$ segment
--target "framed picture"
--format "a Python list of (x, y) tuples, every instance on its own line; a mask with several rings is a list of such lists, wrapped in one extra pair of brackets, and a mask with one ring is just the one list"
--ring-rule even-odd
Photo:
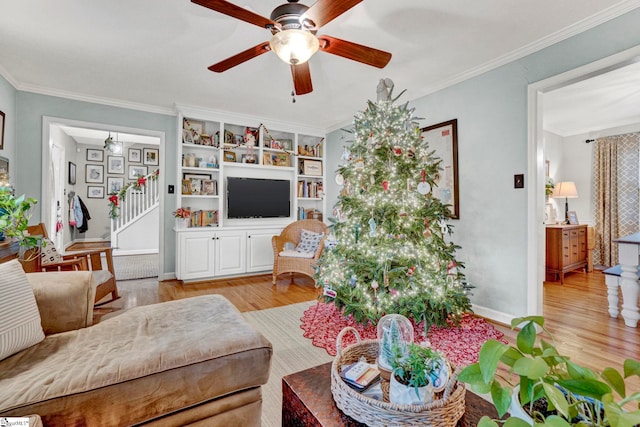
[(227, 162), (236, 162), (236, 153), (232, 151), (224, 151), (224, 161)]
[(143, 153), (143, 164), (148, 165), (159, 165), (159, 150), (157, 149), (144, 148)]
[(217, 195), (217, 181), (211, 180), (202, 180), (202, 189), (201, 193), (203, 194), (210, 195)]
[(136, 179), (140, 176), (146, 176), (148, 172), (148, 170), (147, 166), (146, 166), (129, 165), (128, 170), (128, 178), (131, 179)]
[(576, 212), (574, 211), (568, 211), (567, 213), (569, 224), (573, 225), (577, 225), (579, 224)]
[(191, 195), (191, 180), (189, 179), (183, 179), (182, 182), (182, 189), (181, 191), (182, 195)]
[(290, 139), (282, 139), (279, 141), (282, 149), (287, 151), (291, 151), (293, 146), (293, 141)]
[(104, 186), (88, 186), (87, 189), (87, 197), (90, 198), (99, 199), (103, 199), (104, 197)]
[(202, 192), (202, 184), (203, 180), (201, 179), (191, 179), (190, 182), (191, 195), (200, 195)]
[(0, 112), (0, 150), (4, 149), (4, 144), (5, 124), (5, 113), (1, 111)]
[(228, 144), (232, 145), (234, 141), (234, 135), (231, 131), (227, 130), (225, 130), (224, 133), (224, 144)]
[(4, 174), (8, 175), (9, 173), (9, 159), (4, 157), (0, 157), (0, 174)]
[(436, 178), (436, 186), (431, 190), (434, 196), (440, 199), (442, 203), (450, 205), (451, 215), (451, 219), (459, 219), (460, 212), (459, 205), (458, 157), (457, 119), (448, 121), (429, 126), (421, 129), (422, 133), (422, 138), (428, 143), (429, 149), (435, 151), (435, 156), (442, 160), (441, 166), (442, 170), (440, 175)]
[(186, 130), (192, 131), (192, 135), (194, 133), (198, 135), (202, 134), (204, 131), (204, 124), (203, 122), (185, 118), (184, 120), (183, 118), (183, 129)]
[(137, 163), (141, 163), (142, 159), (142, 153), (140, 149), (130, 148), (128, 150), (128, 161), (130, 162)]
[(317, 160), (313, 160), (303, 159), (302, 162), (302, 174), (312, 176), (322, 176), (322, 161)]
[(87, 149), (86, 154), (86, 161), (102, 162), (104, 159), (104, 151), (100, 149)]
[(273, 163), (276, 166), (285, 166), (285, 167), (289, 166), (289, 154), (287, 153), (276, 153), (278, 154), (274, 154)]
[(69, 169), (68, 170), (68, 183), (72, 185), (76, 185), (76, 164), (72, 162), (69, 161), (68, 164)]
[(115, 174), (124, 174), (124, 157), (120, 156), (107, 156), (107, 172)]
[(104, 166), (102, 165), (86, 164), (85, 177), (85, 183), (104, 183)]
[(107, 190), (108, 194), (110, 194), (119, 193), (124, 185), (124, 178), (111, 177), (107, 177)]
[(270, 153), (263, 153), (263, 165), (273, 165), (273, 162), (272, 157)]

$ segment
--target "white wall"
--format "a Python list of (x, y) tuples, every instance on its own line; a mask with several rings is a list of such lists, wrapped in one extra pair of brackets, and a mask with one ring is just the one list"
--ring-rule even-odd
[[(77, 185), (73, 185), (68, 183), (69, 161), (76, 163), (76, 184), (79, 182), (81, 171), (78, 167), (77, 154), (77, 144), (74, 139), (69, 136), (58, 126), (51, 126), (51, 140), (65, 149), (65, 178), (64, 183), (65, 193), (65, 199), (60, 201), (62, 207), (63, 229), (63, 247), (69, 246), (73, 239), (73, 230), (69, 225), (69, 193), (77, 191)], [(49, 234), (53, 234), (53, 230), (48, 230)]]
[[(588, 133), (562, 137), (549, 132), (544, 133), (545, 142), (544, 146), (545, 158), (551, 161), (551, 171), (550, 175), (556, 183), (562, 181), (575, 181), (579, 197), (575, 199), (568, 199), (569, 209), (576, 212), (580, 224), (595, 225), (595, 215), (593, 203), (593, 165), (595, 143), (586, 144), (585, 140), (640, 131), (640, 123), (639, 123), (598, 131), (596, 135)], [(565, 204), (565, 199), (550, 199), (556, 205), (559, 217), (564, 216)]]

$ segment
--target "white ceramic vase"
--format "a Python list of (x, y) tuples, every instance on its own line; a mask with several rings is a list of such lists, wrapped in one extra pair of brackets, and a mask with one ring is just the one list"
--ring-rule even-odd
[(175, 218), (175, 225), (176, 229), (181, 229), (188, 228), (189, 220), (188, 218)]
[(509, 408), (509, 412), (512, 417), (516, 417), (521, 419), (526, 422), (533, 427), (533, 419), (529, 415), (529, 414), (525, 412), (520, 403), (519, 398), (519, 385), (513, 389), (512, 393), (512, 397), (511, 404)]
[(422, 405), (426, 403), (430, 403), (433, 399), (433, 395), (434, 393), (433, 388), (430, 384), (426, 386), (417, 388), (400, 383), (396, 378), (395, 374), (392, 373), (390, 381), (389, 399), (391, 403), (407, 405)]

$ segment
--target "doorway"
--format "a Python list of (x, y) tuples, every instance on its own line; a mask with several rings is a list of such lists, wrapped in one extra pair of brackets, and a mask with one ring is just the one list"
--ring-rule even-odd
[[(43, 173), (42, 192), (42, 214), (41, 221), (45, 223), (50, 235), (57, 235), (56, 247), (63, 250), (78, 239), (87, 244), (110, 241), (111, 223), (109, 216), (109, 196), (115, 183), (132, 183), (137, 177), (130, 178), (126, 167), (131, 159), (131, 171), (145, 170), (151, 173), (156, 169), (166, 171), (164, 132), (49, 117), (43, 117), (42, 163)], [(84, 198), (86, 204), (91, 204), (92, 234), (79, 235), (77, 230), (69, 226), (69, 198), (75, 195)], [(159, 202), (155, 210), (155, 222), (145, 225), (152, 228), (144, 234), (158, 236), (154, 259), (158, 278), (164, 273), (164, 237), (163, 216), (165, 200), (163, 192), (158, 190)], [(105, 149), (105, 138), (112, 137), (124, 151), (118, 152)], [(146, 164), (141, 154), (145, 151), (142, 147), (153, 147), (146, 150), (157, 154), (151, 157), (154, 161)], [(164, 188), (164, 173), (157, 175), (157, 190)], [(56, 227), (59, 212), (62, 219), (62, 229), (57, 233), (53, 233)], [(121, 254), (124, 260), (124, 255), (142, 255), (143, 249)], [(132, 148), (131, 157), (127, 157), (127, 146)], [(147, 243), (148, 239), (135, 239)], [(114, 248), (114, 257), (118, 254)], [(92, 175), (97, 170), (99, 175)]]
[[(640, 61), (640, 47), (636, 47), (581, 67), (530, 85), (528, 91), (528, 173), (532, 178), (527, 197), (530, 208), (528, 212), (527, 224), (528, 246), (527, 268), (528, 272), (527, 293), (527, 314), (542, 314), (542, 302), (544, 277), (545, 247), (544, 211), (545, 199), (545, 159), (543, 122), (545, 94), (564, 87), (599, 76)], [(585, 189), (586, 193), (591, 190)]]

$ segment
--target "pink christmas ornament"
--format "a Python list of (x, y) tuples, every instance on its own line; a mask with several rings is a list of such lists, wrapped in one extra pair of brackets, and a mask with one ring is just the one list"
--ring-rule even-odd
[(394, 146), (393, 148), (393, 152), (395, 156), (401, 156), (402, 154), (402, 148), (399, 146)]
[(377, 290), (379, 286), (378, 282), (375, 280), (373, 280), (371, 284), (371, 287), (375, 290)]
[(389, 181), (386, 180), (382, 182), (382, 186), (384, 190), (384, 191), (388, 191), (389, 189)]

